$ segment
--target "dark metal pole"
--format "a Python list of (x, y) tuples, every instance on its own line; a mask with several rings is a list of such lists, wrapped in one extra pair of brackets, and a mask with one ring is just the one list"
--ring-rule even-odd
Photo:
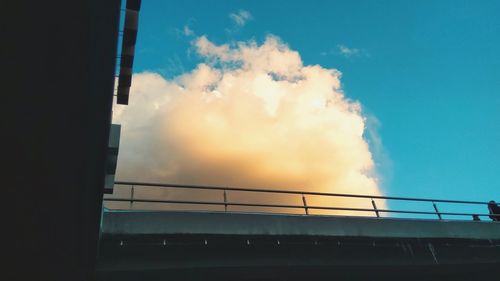
[(130, 203), (130, 207), (132, 210), (134, 199), (134, 185), (132, 185), (131, 190), (131, 196)]
[(442, 221), (442, 217), (441, 214), (438, 209), (436, 204), (434, 203), (436, 202), (432, 202), (433, 204), (434, 209), (440, 221), (441, 219)]
[(302, 199), (305, 211), (305, 214), (308, 215), (309, 215), (308, 208), (305, 196), (304, 195), (303, 193), (302, 195)]
[(371, 198), (371, 202), (377, 217), (378, 218), (380, 217), (379, 212), (376, 205), (375, 200), (374, 202), (373, 198)]
[(226, 190), (224, 190), (223, 193), (224, 204), (225, 212), (227, 212), (228, 206), (227, 201), (227, 197)]

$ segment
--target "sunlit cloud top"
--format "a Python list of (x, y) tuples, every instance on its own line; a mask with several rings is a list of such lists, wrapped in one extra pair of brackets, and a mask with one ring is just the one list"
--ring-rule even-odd
[(341, 74), (338, 70), (325, 68), (319, 65), (304, 65), (299, 53), (291, 49), (276, 36), (268, 36), (262, 44), (253, 41), (217, 45), (204, 36), (200, 36), (193, 42), (196, 52), (204, 61), (191, 71), (169, 80), (156, 73), (146, 72), (134, 75), (129, 106), (115, 109), (113, 118), (124, 126), (118, 171), (119, 178), (154, 181), (294, 189), (365, 194), (380, 194), (374, 163), (368, 144), (364, 137), (366, 122), (360, 103), (347, 98), (341, 89)]

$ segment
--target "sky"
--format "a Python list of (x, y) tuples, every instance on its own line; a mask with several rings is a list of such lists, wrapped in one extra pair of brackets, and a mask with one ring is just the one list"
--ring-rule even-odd
[(336, 90), (344, 95), (345, 103), (359, 103), (365, 126), (363, 137), (370, 148), (380, 193), (389, 196), (424, 197), (487, 201), (493, 199), (500, 201), (500, 58), (500, 1), (235, 1), (151, 1), (142, 2), (134, 68), (135, 74), (156, 73), (170, 82), (193, 71), (202, 62), (207, 63), (211, 54), (202, 54), (196, 44), (203, 36), (211, 45), (238, 48), (236, 42), (256, 42), (256, 46), (263, 46), (269, 36), (274, 36), (289, 49), (298, 53), (304, 66), (318, 65), (323, 69), (336, 69), (339, 73), (340, 87)]

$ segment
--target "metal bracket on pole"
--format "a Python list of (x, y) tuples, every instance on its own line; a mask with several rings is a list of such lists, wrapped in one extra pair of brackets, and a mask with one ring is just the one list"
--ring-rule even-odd
[(305, 211), (305, 214), (308, 215), (309, 215), (308, 208), (305, 196), (304, 195), (303, 193), (302, 195), (302, 199)]
[(378, 219), (380, 217), (379, 212), (376, 205), (375, 200), (374, 202), (373, 198), (371, 198), (371, 202), (374, 209), (375, 213)]

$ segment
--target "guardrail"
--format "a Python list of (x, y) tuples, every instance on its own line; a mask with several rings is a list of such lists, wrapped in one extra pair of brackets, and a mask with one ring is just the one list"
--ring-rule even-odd
[[(130, 197), (105, 197), (104, 202), (130, 202), (130, 208), (133, 208), (134, 203), (153, 203), (176, 204), (223, 206), (225, 212), (233, 212), (227, 208), (232, 206), (239, 207), (262, 208), (277, 208), (302, 209), (305, 215), (311, 215), (309, 210), (351, 211), (349, 212), (370, 212), (377, 217), (381, 217), (381, 214), (402, 214), (425, 215), (435, 215), (437, 219), (442, 220), (444, 216), (466, 216), (470, 217), (474, 220), (480, 220), (481, 217), (487, 217), (500, 222), (500, 214), (482, 213), (442, 212), (438, 209), (437, 203), (447, 203), (461, 205), (484, 205), (486, 211), (489, 202), (474, 201), (454, 200), (433, 199), (381, 196), (349, 194), (316, 192), (283, 190), (276, 190), (256, 188), (244, 188), (213, 186), (190, 185), (155, 183), (116, 181), (114, 186), (126, 187), (130, 187)], [(165, 188), (197, 190), (207, 190), (220, 191), (220, 201), (175, 200), (170, 200), (138, 198), (134, 195), (137, 189), (143, 189), (148, 187)], [(300, 195), (302, 199), (302, 205), (284, 204), (269, 204), (238, 202), (233, 202), (228, 200), (228, 192), (239, 192), (269, 194), (279, 194)], [(307, 203), (307, 196), (315, 196), (345, 198), (358, 198), (370, 200), (372, 208), (358, 208), (327, 206), (311, 205)], [(432, 204), (433, 211), (426, 211), (383, 209), (378, 208), (375, 199), (385, 200), (421, 202)]]

